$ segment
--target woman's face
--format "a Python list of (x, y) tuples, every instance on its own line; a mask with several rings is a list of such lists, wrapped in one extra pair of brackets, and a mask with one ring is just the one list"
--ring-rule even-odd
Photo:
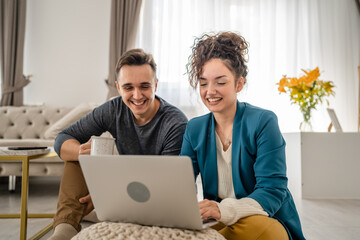
[(202, 73), (199, 78), (200, 91), (200, 95), (202, 100), (205, 105), (211, 112), (216, 113), (224, 113), (229, 110), (236, 109), (237, 93), (240, 92), (243, 86), (243, 79), (241, 76), (238, 80), (235, 85), (235, 77), (234, 75), (223, 62), (222, 60), (218, 59), (211, 59), (205, 63), (202, 69)]

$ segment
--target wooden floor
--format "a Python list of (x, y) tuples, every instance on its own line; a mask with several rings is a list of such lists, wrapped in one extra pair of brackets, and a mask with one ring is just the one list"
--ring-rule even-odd
[[(303, 230), (306, 238), (312, 240), (340, 240), (349, 239), (353, 240), (360, 239), (360, 200), (304, 200), (297, 196), (294, 196), (296, 204), (302, 223)], [(38, 212), (53, 213), (56, 209), (57, 197), (60, 178), (56, 177), (31, 177), (30, 182), (29, 205), (29, 212)], [(12, 213), (20, 211), (20, 178), (17, 182), (17, 187), (14, 193), (7, 192), (7, 178), (0, 178), (0, 213)], [(0, 222), (0, 239), (19, 239), (19, 228), (20, 224), (18, 219), (2, 219)], [(50, 219), (29, 219), (28, 224), (28, 238), (52, 221)], [(51, 233), (49, 233), (41, 239), (47, 239)], [(84, 226), (88, 226), (88, 223), (84, 223)]]

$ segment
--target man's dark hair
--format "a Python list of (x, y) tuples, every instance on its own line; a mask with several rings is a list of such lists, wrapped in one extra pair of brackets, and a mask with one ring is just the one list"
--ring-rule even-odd
[(115, 69), (116, 76), (116, 80), (118, 79), (118, 75), (120, 71), (121, 68), (126, 65), (137, 65), (137, 66), (145, 64), (149, 64), (152, 69), (154, 73), (154, 76), (156, 76), (156, 67), (157, 67), (152, 55), (144, 52), (142, 49), (133, 49), (124, 53), (119, 60), (116, 66), (116, 71)]

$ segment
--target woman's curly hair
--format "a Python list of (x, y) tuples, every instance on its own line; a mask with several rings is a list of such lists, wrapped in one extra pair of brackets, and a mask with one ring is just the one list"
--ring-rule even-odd
[(235, 80), (242, 76), (244, 79), (244, 85), (246, 82), (246, 77), (248, 72), (248, 68), (246, 64), (247, 60), (245, 57), (248, 52), (248, 44), (243, 37), (235, 33), (231, 32), (222, 32), (214, 35), (205, 34), (198, 38), (196, 38), (192, 47), (192, 53), (189, 58), (188, 64), (186, 66), (190, 84), (194, 89), (196, 89), (200, 75), (202, 74), (203, 67), (206, 62), (212, 59), (217, 58), (223, 60), (223, 63), (232, 71), (235, 76)]

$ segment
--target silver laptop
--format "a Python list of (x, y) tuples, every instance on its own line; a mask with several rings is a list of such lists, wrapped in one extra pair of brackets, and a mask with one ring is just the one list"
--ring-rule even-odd
[(192, 164), (190, 157), (180, 156), (159, 156), (137, 155), (114, 155), (100, 156), (80, 155), (79, 159), (82, 170), (99, 219), (105, 221), (135, 223), (145, 225), (151, 225), (200, 230), (215, 224), (215, 221), (203, 221), (200, 214), (197, 198)]

